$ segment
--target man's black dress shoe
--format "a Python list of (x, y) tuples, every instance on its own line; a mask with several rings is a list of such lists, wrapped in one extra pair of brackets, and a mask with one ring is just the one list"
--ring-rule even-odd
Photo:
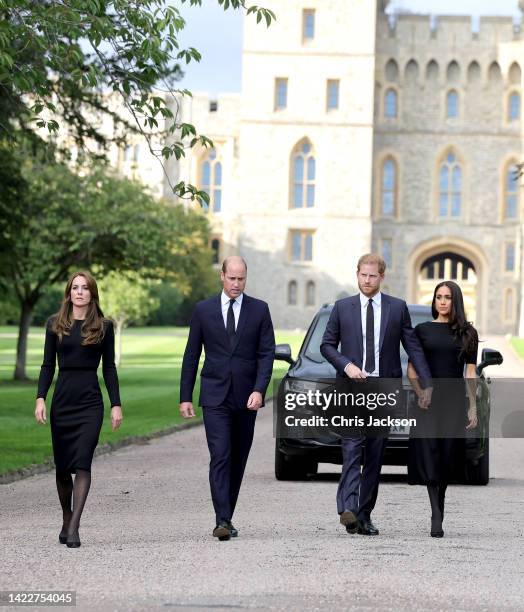
[(213, 536), (218, 538), (220, 542), (221, 541), (226, 541), (230, 539), (231, 533), (227, 521), (220, 521), (216, 526), (213, 531)]
[(237, 537), (238, 535), (238, 531), (234, 526), (231, 521), (227, 521), (227, 524), (231, 537)]
[(358, 525), (358, 521), (355, 514), (352, 511), (346, 510), (340, 514), (340, 522), (346, 529), (347, 533), (353, 534), (357, 532)]
[(366, 521), (359, 521), (358, 526), (357, 533), (363, 535), (374, 536), (379, 535), (379, 531), (373, 524), (370, 519)]

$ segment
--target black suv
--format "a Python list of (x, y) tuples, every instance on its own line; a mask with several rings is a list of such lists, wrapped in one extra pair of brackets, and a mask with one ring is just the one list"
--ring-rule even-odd
[[(280, 383), (279, 391), (275, 398), (275, 403), (284, 396), (284, 391), (303, 393), (310, 390), (314, 391), (328, 382), (335, 382), (336, 371), (320, 353), (320, 345), (333, 305), (324, 305), (315, 316), (307, 332), (296, 360), (292, 358), (291, 349), (288, 344), (276, 345), (275, 359), (289, 362), (290, 368)], [(465, 472), (457, 475), (456, 481), (469, 484), (486, 485), (489, 480), (489, 446), (490, 380), (485, 378), (482, 372), (485, 366), (502, 364), (503, 358), (499, 352), (489, 349), (482, 349), (481, 363), (477, 367), (479, 378), (477, 393), (478, 425), (474, 435), (479, 436), (464, 438), (464, 458)], [(317, 473), (319, 462), (342, 464), (340, 439), (333, 437), (293, 439), (277, 437), (275, 447), (275, 475), (278, 480), (298, 480)], [(391, 428), (384, 455), (384, 464), (395, 465), (406, 465), (409, 436), (409, 428), (400, 426)], [(410, 305), (409, 310), (413, 327), (422, 322), (432, 320), (430, 306)], [(407, 364), (407, 355), (401, 348), (401, 356), (403, 371), (405, 376)], [(407, 391), (407, 398), (411, 394), (409, 382), (405, 379), (404, 386)], [(274, 411), (279, 408), (275, 404)]]

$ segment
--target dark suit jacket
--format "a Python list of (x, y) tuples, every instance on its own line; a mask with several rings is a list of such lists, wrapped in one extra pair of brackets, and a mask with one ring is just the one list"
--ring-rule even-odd
[(200, 406), (218, 406), (222, 404), (229, 390), (231, 383), (235, 399), (238, 407), (246, 407), (249, 396), (253, 391), (259, 391), (264, 396), (271, 377), (274, 359), (275, 341), (272, 323), (267, 303), (244, 294), (234, 343), (232, 349), (225, 327), (222, 312), (220, 295), (197, 303), (192, 316), (188, 340), (183, 359), (180, 389), (180, 402), (191, 401), (201, 353), (203, 346), (205, 353), (205, 359), (201, 374)]
[[(396, 378), (403, 377), (400, 359), (400, 344), (401, 342), (421, 379), (429, 379), (431, 375), (420, 343), (412, 327), (406, 301), (381, 293), (381, 316), (379, 346), (379, 377)], [(363, 343), (360, 294), (336, 301), (330, 316), (322, 341), (320, 352), (337, 370), (337, 376), (346, 377), (344, 369), (350, 361), (362, 370), (363, 366)], [(340, 342), (340, 352), (337, 350)]]

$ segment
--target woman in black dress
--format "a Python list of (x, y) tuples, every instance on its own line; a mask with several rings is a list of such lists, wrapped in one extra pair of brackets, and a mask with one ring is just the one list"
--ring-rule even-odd
[[(102, 357), (104, 379), (111, 404), (111, 415), (112, 429), (116, 430), (122, 422), (118, 380), (114, 359), (114, 332), (112, 322), (104, 317), (100, 308), (96, 282), (88, 272), (77, 272), (71, 276), (66, 286), (62, 304), (58, 312), (50, 318), (47, 324), (43, 362), (39, 378), (35, 414), (38, 423), (46, 423), (46, 412), (45, 399), (54, 376), (57, 356), (59, 371), (51, 407), (51, 428), (57, 490), (63, 513), (63, 525), (58, 540), (72, 548), (80, 547), (79, 523), (91, 483), (91, 465), (103, 420), (103, 397), (98, 383), (97, 370)], [(71, 474), (75, 474), (74, 484)]]
[(427, 486), (432, 512), (430, 533), (432, 537), (444, 537), (442, 526), (446, 489), (460, 456), (461, 443), (464, 444), (465, 430), (477, 427), (476, 398), (476, 364), (478, 345), (478, 335), (474, 327), (466, 319), (462, 293), (459, 286), (452, 281), (443, 281), (435, 287), (432, 305), (433, 321), (417, 324), (415, 331), (420, 341), (433, 378), (433, 393), (428, 407), (417, 380), (417, 374), (412, 364), (408, 363), (408, 375), (419, 398), (419, 408), (417, 416), (417, 426), (410, 439), (408, 461), (408, 484), (421, 484)]

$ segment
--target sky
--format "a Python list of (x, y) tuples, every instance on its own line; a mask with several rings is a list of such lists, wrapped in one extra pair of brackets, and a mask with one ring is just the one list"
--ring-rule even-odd
[[(202, 7), (191, 7), (186, 4), (181, 4), (176, 0), (172, 0), (174, 5), (178, 7), (186, 22), (186, 26), (180, 36), (181, 45), (185, 47), (193, 46), (203, 55), (200, 63), (191, 63), (185, 67), (185, 76), (180, 85), (196, 92), (209, 92), (213, 97), (222, 92), (239, 92), (241, 88), (242, 18), (242, 13), (231, 9), (224, 11), (219, 6), (217, 0), (202, 0)], [(418, 13), (449, 14), (456, 14), (477, 16), (482, 15), (506, 15), (519, 16), (518, 0), (392, 0), (389, 8), (397, 10), (407, 10)], [(258, 0), (256, 4), (264, 6), (264, 0)], [(343, 2), (349, 0), (337, 0)]]

